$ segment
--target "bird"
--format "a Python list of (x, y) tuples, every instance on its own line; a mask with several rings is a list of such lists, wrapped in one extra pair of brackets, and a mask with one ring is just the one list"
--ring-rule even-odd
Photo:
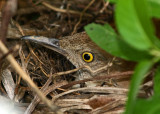
[[(77, 33), (71, 36), (66, 36), (58, 39), (54, 38), (49, 38), (42, 36), (24, 36), (23, 35), (22, 40), (29, 41), (36, 43), (54, 51), (64, 56), (77, 68), (84, 67), (82, 66), (87, 66), (94, 72), (93, 74), (89, 71), (85, 69), (81, 69), (75, 74), (76, 79), (74, 80), (81, 80), (94, 77), (97, 76), (102, 76), (107, 75), (110, 73), (114, 74), (115, 73), (131, 70), (132, 70), (134, 65), (131, 63), (122, 59), (115, 57), (111, 55), (102, 49), (93, 42), (87, 34), (86, 32), (79, 32), (81, 33)], [(93, 81), (91, 82), (87, 82), (84, 84), (88, 87), (98, 86), (102, 84), (102, 81), (101, 83)]]

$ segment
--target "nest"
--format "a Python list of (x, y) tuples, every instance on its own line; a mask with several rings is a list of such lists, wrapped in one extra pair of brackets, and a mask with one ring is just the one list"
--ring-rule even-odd
[[(105, 2), (102, 0), (98, 1), (82, 0), (71, 1), (63, 0), (46, 1), (48, 0), (40, 1), (36, 0), (24, 1), (18, 0), (18, 9), (15, 15), (12, 19), (10, 24), (9, 24), (6, 44), (10, 50), (8, 54), (4, 55), (0, 55), (1, 84), (0, 91), (1, 95), (9, 97), (13, 101), (15, 106), (18, 110), (17, 114), (18, 113), (31, 113), (35, 114), (52, 113), (92, 113), (96, 114), (107, 113), (111, 114), (112, 113), (116, 114), (123, 113), (124, 109), (125, 103), (127, 99), (128, 88), (125, 87), (125, 84), (130, 82), (130, 77), (133, 71), (125, 72), (118, 74), (112, 74), (108, 76), (94, 78), (77, 81), (75, 81), (74, 73), (75, 73), (80, 69), (76, 69), (74, 65), (63, 56), (53, 51), (35, 44), (26, 42), (20, 40), (20, 37), (24, 35), (39, 35), (47, 37), (57, 38), (73, 34), (84, 31), (83, 27), (91, 22), (95, 22), (101, 24), (108, 22), (114, 29), (114, 25), (113, 14), (114, 6)], [(51, 108), (47, 106), (32, 89), (31, 85), (30, 85), (23, 80), (20, 75), (16, 73), (9, 63), (9, 62), (5, 60), (6, 56), (11, 53), (15, 56), (16, 60), (22, 68), (36, 85), (52, 104)], [(139, 93), (139, 97), (145, 98), (151, 95), (152, 85), (152, 77), (153, 73), (151, 72), (145, 81)], [(105, 83), (101, 86), (95, 87), (84, 87), (83, 84), (88, 81), (102, 81)], [(73, 85), (76, 85), (81, 83), (82, 87), (73, 89)], [(116, 84), (119, 82), (123, 82), (124, 87), (120, 87)], [(17, 44), (19, 48), (17, 50)]]

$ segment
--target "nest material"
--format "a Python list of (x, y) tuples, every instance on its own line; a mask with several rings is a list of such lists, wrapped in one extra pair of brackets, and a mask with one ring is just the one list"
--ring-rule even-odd
[[(25, 0), (23, 1), (19, 0), (18, 4), (19, 8), (17, 12), (9, 26), (8, 31), (7, 37), (10, 41), (8, 44), (9, 49), (13, 51), (9, 53), (13, 53), (17, 61), (41, 90), (56, 106), (59, 106), (58, 111), (65, 113), (92, 113), (96, 114), (105, 113), (121, 113), (124, 111), (125, 101), (126, 103), (128, 89), (121, 87), (122, 88), (117, 87), (116, 83), (117, 79), (110, 78), (105, 82), (103, 87), (86, 87), (74, 89), (70, 88), (75, 84), (83, 82), (79, 81), (74, 81), (74, 73), (72, 73), (54, 78), (48, 77), (55, 73), (62, 72), (74, 69), (75, 67), (64, 57), (55, 52), (39, 46), (35, 46), (35, 44), (31, 44), (22, 42), (22, 46), (19, 52), (11, 49), (15, 47), (16, 42), (20, 42), (17, 44), (21, 44), (21, 40), (15, 41), (15, 39), (19, 39), (22, 35), (22, 30), (24, 35), (42, 35), (42, 36), (58, 38), (62, 36), (70, 35), (74, 32), (79, 32), (84, 31), (83, 27), (89, 23), (94, 22), (98, 23), (103, 24), (107, 22), (114, 27), (113, 12), (114, 6), (110, 4), (107, 7), (105, 1), (95, 1), (88, 9), (84, 10), (91, 3), (90, 0), (79, 0), (73, 1), (59, 0), (49, 1), (45, 0), (42, 3), (38, 4), (39, 0), (31, 1)], [(0, 63), (1, 65), (1, 74), (5, 77), (11, 77), (8, 80), (15, 86), (12, 86), (3, 82), (6, 78), (1, 79), (2, 81), (0, 91), (1, 95), (8, 96), (14, 95), (14, 100), (16, 107), (20, 107), (20, 113), (26, 112), (29, 113), (33, 112), (33, 114), (54, 113), (51, 109), (45, 106), (27, 84), (26, 82), (22, 80), (20, 76), (11, 68), (9, 63), (5, 60), (1, 59)], [(153, 86), (152, 85), (152, 72), (147, 81), (151, 83), (146, 83), (144, 87), (145, 87), (145, 91), (143, 89), (139, 93), (139, 97), (148, 97), (148, 92), (144, 92), (152, 89), (149, 88)], [(117, 74), (118, 79), (124, 82), (124, 85), (130, 81), (129, 75), (124, 81), (124, 77)], [(52, 8), (46, 7), (45, 3), (52, 5)], [(99, 79), (90, 79), (91, 82)], [(7, 71), (7, 73), (3, 74), (3, 70)], [(88, 81), (90, 80), (84, 80), (83, 83)], [(14, 88), (14, 93), (9, 90), (13, 90)], [(61, 6), (65, 7), (62, 10)], [(0, 56), (2, 58), (4, 57), (1, 54)], [(53, 10), (54, 7), (57, 10)]]

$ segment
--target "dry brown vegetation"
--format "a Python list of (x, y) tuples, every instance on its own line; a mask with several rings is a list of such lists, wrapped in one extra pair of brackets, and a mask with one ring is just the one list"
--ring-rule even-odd
[[(111, 74), (107, 76), (75, 81), (73, 74), (81, 68), (76, 69), (66, 58), (59, 54), (43, 47), (27, 42), (21, 41), (21, 36), (32, 35), (39, 35), (47, 37), (56, 38), (75, 34), (84, 31), (84, 26), (92, 22), (103, 24), (107, 22), (113, 27), (115, 26), (113, 17), (114, 5), (108, 3), (103, 0), (32, 0), (18, 0), (18, 3), (16, 4), (16, 0), (10, 0), (6, 1), (0, 1), (0, 20), (1, 24), (0, 29), (0, 36), (1, 40), (0, 45), (0, 78), (1, 82), (0, 91), (1, 95), (7, 97), (13, 101), (15, 105), (19, 109), (18, 113), (31, 113), (35, 114), (52, 113), (89, 113), (100, 114), (102, 113), (115, 114), (124, 112), (124, 107), (127, 96), (128, 89), (125, 84), (129, 82), (132, 71), (117, 73), (119, 74)], [(96, 80), (105, 82), (103, 86), (93, 87), (85, 87), (73, 89), (72, 85), (83, 83), (89, 81), (98, 81)], [(144, 86), (146, 91), (140, 91), (139, 97), (148, 97), (149, 92), (146, 92), (153, 83), (146, 83)], [(123, 86), (119, 87), (116, 83), (123, 81)], [(146, 81), (150, 80), (152, 73)], [(15, 6), (18, 5), (17, 11)], [(56, 79), (52, 77), (56, 75)]]

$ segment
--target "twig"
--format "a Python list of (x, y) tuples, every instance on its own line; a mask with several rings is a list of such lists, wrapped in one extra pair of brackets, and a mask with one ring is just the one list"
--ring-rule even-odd
[[(57, 106), (53, 105), (52, 104), (44, 95), (38, 88), (30, 78), (22, 69), (18, 63), (16, 61), (13, 56), (14, 55), (9, 54), (7, 57), (7, 59), (11, 64), (11, 65), (23, 79), (24, 80), (29, 84), (34, 92), (37, 93), (38, 97), (49, 107), (53, 110), (55, 111), (57, 108)], [(2, 42), (1, 40), (0, 42), (0, 49), (3, 53), (4, 54), (8, 53), (8, 50)]]
[[(36, 96), (38, 95), (36, 95), (30, 104), (27, 108), (25, 112), (27, 114), (32, 112), (36, 106), (40, 101), (40, 99)], [(44, 92), (44, 90), (48, 88), (49, 85), (52, 81), (51, 74), (52, 76), (52, 68), (51, 71), (50, 76), (47, 81), (43, 86), (41, 89), (42, 92)]]
[(121, 105), (124, 105), (126, 101), (126, 98), (122, 98), (124, 99), (118, 99), (114, 101), (110, 102), (107, 104), (101, 107), (95, 109), (88, 114), (98, 114), (106, 112), (112, 109)]
[[(63, 13), (69, 13), (79, 15), (81, 15), (81, 12), (70, 10), (61, 9), (53, 6), (45, 2), (42, 2), (43, 5), (55, 11)], [(84, 12), (84, 16), (90, 17), (94, 17), (92, 15), (85, 13)]]
[[(43, 86), (42, 91), (43, 91), (45, 96), (51, 92), (52, 91), (66, 84), (66, 82), (64, 82), (56, 84), (53, 85), (48, 87), (49, 83), (47, 82), (51, 82), (51, 78), (49, 78), (48, 81), (47, 81), (45, 86)], [(36, 95), (33, 100), (32, 101), (32, 102), (28, 107), (25, 113), (26, 114), (28, 114), (29, 112), (29, 114), (33, 111), (36, 106), (40, 101), (40, 100)], [(58, 110), (58, 107), (57, 108)]]
[(39, 64), (40, 66), (39, 67), (44, 75), (47, 77), (49, 77), (49, 76), (43, 68), (41, 63)]
[(18, 29), (22, 36), (25, 36), (24, 32), (21, 26), (15, 21), (13, 21)]
[(0, 58), (0, 66), (3, 59), (4, 59), (10, 54), (17, 51), (19, 49), (19, 45), (14, 46), (11, 50), (7, 51), (9, 52), (7, 53)]
[(113, 94), (126, 95), (127, 95), (128, 91), (128, 89), (122, 88), (108, 87), (85, 87), (83, 88), (73, 89), (66, 92), (64, 92), (55, 96), (52, 100), (53, 102), (58, 98), (67, 94), (69, 94), (77, 91), (86, 92), (91, 92), (94, 93), (92, 92), (97, 93), (104, 93), (109, 94), (107, 93), (111, 94), (109, 93)]
[[(90, 104), (88, 102), (90, 101), (90, 97), (89, 99), (87, 98), (72, 98), (74, 99), (70, 98), (61, 98), (63, 99), (58, 99), (56, 102), (57, 105), (62, 107), (66, 107), (78, 105), (85, 104)], [(105, 96), (107, 96), (106, 94)], [(92, 97), (91, 96), (91, 98), (92, 98)]]
[[(44, 64), (38, 57), (34, 52), (34, 51), (31, 46), (29, 42), (27, 40), (26, 43), (27, 44), (32, 55), (35, 62), (36, 62), (36, 59), (34, 58), (38, 58), (37, 59), (40, 63), (40, 67), (42, 63), (44, 66)], [(15, 21), (16, 26), (23, 37), (24, 36), (25, 36), (24, 32), (21, 26), (16, 22)]]
[(3, 43), (4, 42), (6, 41), (6, 37), (8, 29), (8, 27), (11, 17), (15, 14), (17, 6), (17, 0), (8, 0), (7, 4), (6, 5), (2, 14), (2, 21), (0, 29), (0, 39)]
[(76, 72), (81, 69), (86, 67), (84, 66), (82, 66), (82, 67), (74, 69), (68, 71), (60, 72), (53, 74), (53, 78), (56, 78), (54, 77), (64, 75)]
[(60, 109), (59, 112), (64, 113), (67, 111), (76, 109), (85, 110), (91, 110), (92, 108), (88, 105), (84, 104), (80, 104), (82, 105), (73, 106)]
[(17, 11), (17, 15), (24, 15), (34, 13), (40, 11), (38, 12), (45, 10), (49, 10), (45, 8), (47, 7), (43, 6), (37, 6), (35, 7), (22, 8)]
[(103, 70), (107, 70), (107, 68), (108, 68), (112, 65), (109, 63), (103, 67), (100, 68), (96, 70), (92, 70), (91, 67), (90, 67), (86, 65), (72, 70), (61, 72), (60, 72), (53, 74), (53, 77), (64, 75), (69, 74), (75, 72), (79, 71), (78, 70), (86, 68), (91, 74), (92, 75), (94, 75), (98, 73)]
[(133, 72), (134, 71), (127, 71), (125, 72), (124, 72), (116, 74), (111, 74), (104, 76), (98, 76), (86, 79), (77, 81), (70, 82), (69, 84), (63, 86), (62, 88), (68, 88), (74, 85), (86, 82), (91, 81), (104, 81), (108, 79), (115, 78), (116, 79), (129, 78), (131, 74), (132, 76)]
[[(63, 87), (67, 88), (72, 86), (78, 84), (90, 81), (98, 81), (96, 80), (101, 81), (103, 81), (107, 79), (113, 78), (122, 79), (131, 77), (129, 76), (133, 74), (133, 71), (127, 71), (125, 72), (120, 73), (105, 75), (107, 76), (97, 76), (90, 78), (82, 80), (71, 82), (65, 86)], [(86, 68), (91, 74), (93, 76), (100, 72), (104, 70), (106, 70), (111, 66), (113, 65), (111, 63), (113, 62), (109, 62), (108, 64), (103, 67), (100, 68), (96, 70), (92, 70), (89, 66), (83, 66), (79, 68), (73, 69), (68, 71), (60, 72), (53, 74), (53, 78), (56, 78), (54, 77), (68, 74), (75, 72), (79, 71), (78, 70)], [(119, 77), (122, 76), (124, 77)]]
[[(22, 28), (25, 35), (37, 35), (37, 34), (41, 36), (49, 36), (50, 32), (49, 32), (46, 30), (36, 30), (32, 28), (27, 28), (22, 26), (21, 28)], [(18, 29), (16, 28), (9, 27), (8, 30), (7, 38), (14, 39), (20, 39), (21, 36), (22, 38), (22, 34), (18, 31), (20, 30), (16, 30)]]
[(100, 11), (100, 13), (103, 13), (106, 8), (109, 4), (109, 1), (107, 1), (104, 5), (104, 6)]
[(82, 20), (82, 18), (87, 9), (96, 1), (94, 0), (92, 0), (87, 6), (86, 8), (85, 6), (85, 8), (80, 15), (80, 18), (76, 25), (74, 27), (74, 31), (73, 29), (72, 35), (75, 34), (78, 26), (81, 22)]

